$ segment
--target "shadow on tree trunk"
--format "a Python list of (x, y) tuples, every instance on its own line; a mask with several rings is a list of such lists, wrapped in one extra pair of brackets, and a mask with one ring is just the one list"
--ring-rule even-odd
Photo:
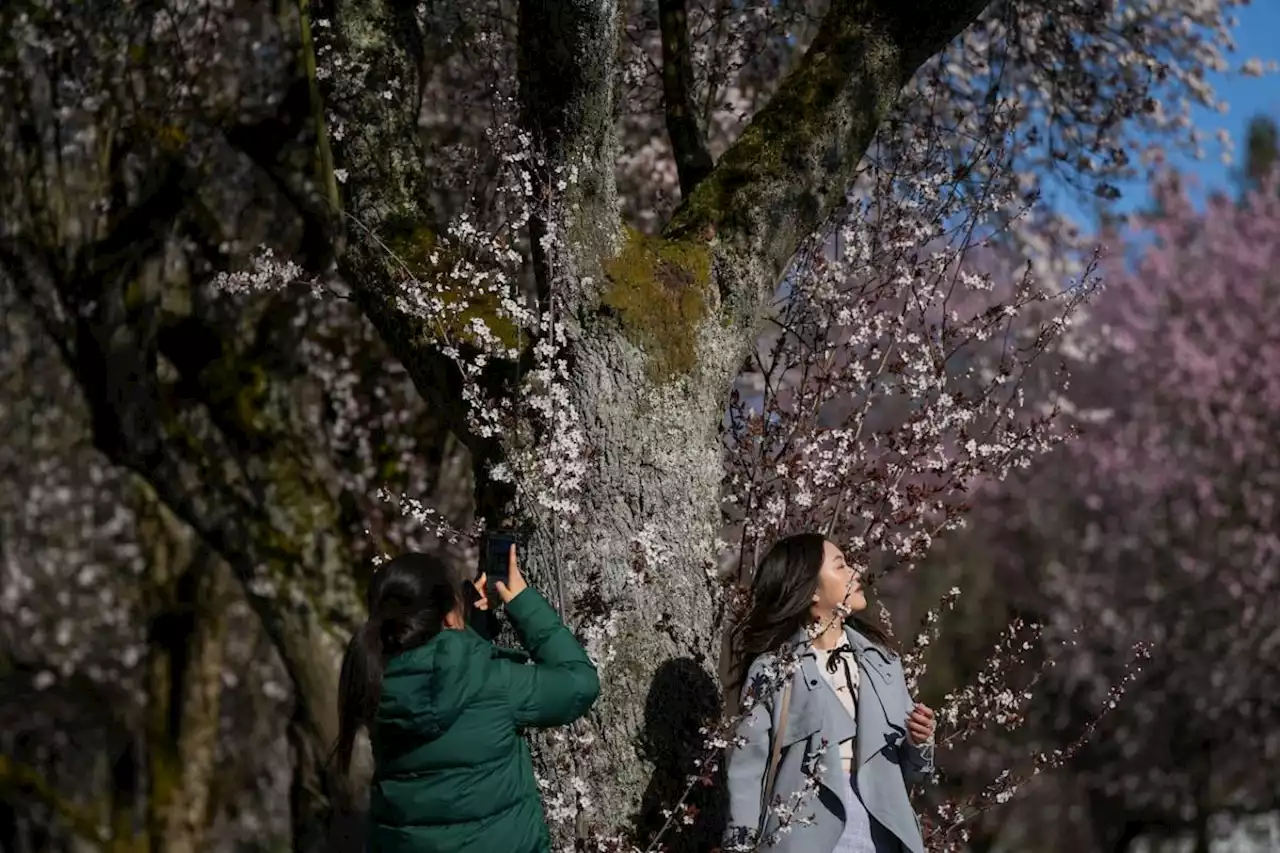
[[(637, 841), (644, 848), (662, 828), (667, 819), (665, 811), (674, 808), (687, 788), (689, 777), (703, 773), (696, 762), (705, 755), (700, 728), (714, 724), (721, 712), (721, 688), (699, 663), (691, 658), (678, 658), (664, 663), (657, 671), (646, 699), (644, 728), (641, 734), (641, 755), (654, 765), (652, 775), (644, 793), (636, 819)], [(698, 853), (717, 847), (726, 822), (727, 808), (724, 784), (719, 773), (708, 784), (696, 784), (686, 802), (691, 823), (685, 824), (679, 813), (672, 819), (672, 826), (662, 838), (662, 847), (671, 853)]]

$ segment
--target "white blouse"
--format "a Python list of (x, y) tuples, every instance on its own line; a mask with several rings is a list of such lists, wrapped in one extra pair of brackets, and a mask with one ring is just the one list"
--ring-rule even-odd
[[(860, 683), (860, 669), (847, 638), (843, 638), (839, 644), (831, 650), (814, 649), (821, 672), (836, 693), (845, 709), (856, 724), (858, 698)], [(851, 738), (840, 743), (840, 754), (845, 775), (851, 774), (855, 760), (855, 740)], [(842, 660), (835, 662), (834, 672), (830, 671), (832, 658), (840, 651)]]

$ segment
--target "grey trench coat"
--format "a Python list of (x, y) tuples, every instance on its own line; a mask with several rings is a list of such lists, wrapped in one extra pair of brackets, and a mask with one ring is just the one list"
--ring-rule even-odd
[[(907, 738), (906, 719), (915, 704), (907, 689), (900, 661), (847, 625), (845, 630), (860, 668), (861, 681), (856, 728), (821, 672), (804, 634), (793, 639), (800, 647), (801, 663), (792, 676), (792, 691), (774, 793), (786, 803), (803, 788), (807, 766), (819, 758), (823, 765), (816, 794), (802, 801), (796, 815), (814, 818), (810, 825), (795, 826), (779, 836), (769, 853), (831, 853), (844, 827), (844, 811), (840, 794), (844, 782), (838, 744), (856, 734), (856, 777), (863, 802), (873, 819), (873, 836), (877, 853), (924, 853), (921, 825), (908, 798), (908, 786), (931, 777), (933, 770), (933, 743), (915, 746)], [(724, 850), (729, 851), (737, 844), (752, 844), (760, 825), (761, 792), (781, 705), (778, 695), (768, 696), (743, 718), (736, 733), (743, 744), (729, 747), (726, 758), (730, 815)], [(767, 679), (776, 657), (768, 653), (752, 663), (745, 679), (744, 694)], [(778, 826), (778, 817), (771, 814), (763, 832), (767, 839)]]

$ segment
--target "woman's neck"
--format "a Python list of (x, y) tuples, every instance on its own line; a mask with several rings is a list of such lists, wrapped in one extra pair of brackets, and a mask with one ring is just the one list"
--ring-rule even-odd
[(829, 651), (837, 647), (844, 638), (844, 627), (841, 620), (835, 619), (827, 628), (812, 641), (813, 647), (820, 650)]

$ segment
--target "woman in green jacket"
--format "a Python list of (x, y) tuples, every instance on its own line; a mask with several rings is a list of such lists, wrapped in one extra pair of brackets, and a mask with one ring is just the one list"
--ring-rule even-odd
[[(545, 599), (524, 582), (513, 550), (509, 556), (509, 581), (495, 586), (528, 655), (499, 648), (467, 626), (465, 605), (447, 567), (437, 559), (416, 552), (402, 555), (377, 568), (369, 588), (369, 619), (353, 637), (344, 656), (340, 680), (340, 733), (335, 752), (340, 769), (347, 773), (358, 729), (368, 728), (375, 764), (370, 803), (369, 853), (549, 853), (550, 842), (529, 750), (521, 729), (567, 725), (585, 714), (599, 695), (598, 674), (582, 648)], [(484, 575), (475, 584), (480, 596), (475, 608), (488, 609)]]

